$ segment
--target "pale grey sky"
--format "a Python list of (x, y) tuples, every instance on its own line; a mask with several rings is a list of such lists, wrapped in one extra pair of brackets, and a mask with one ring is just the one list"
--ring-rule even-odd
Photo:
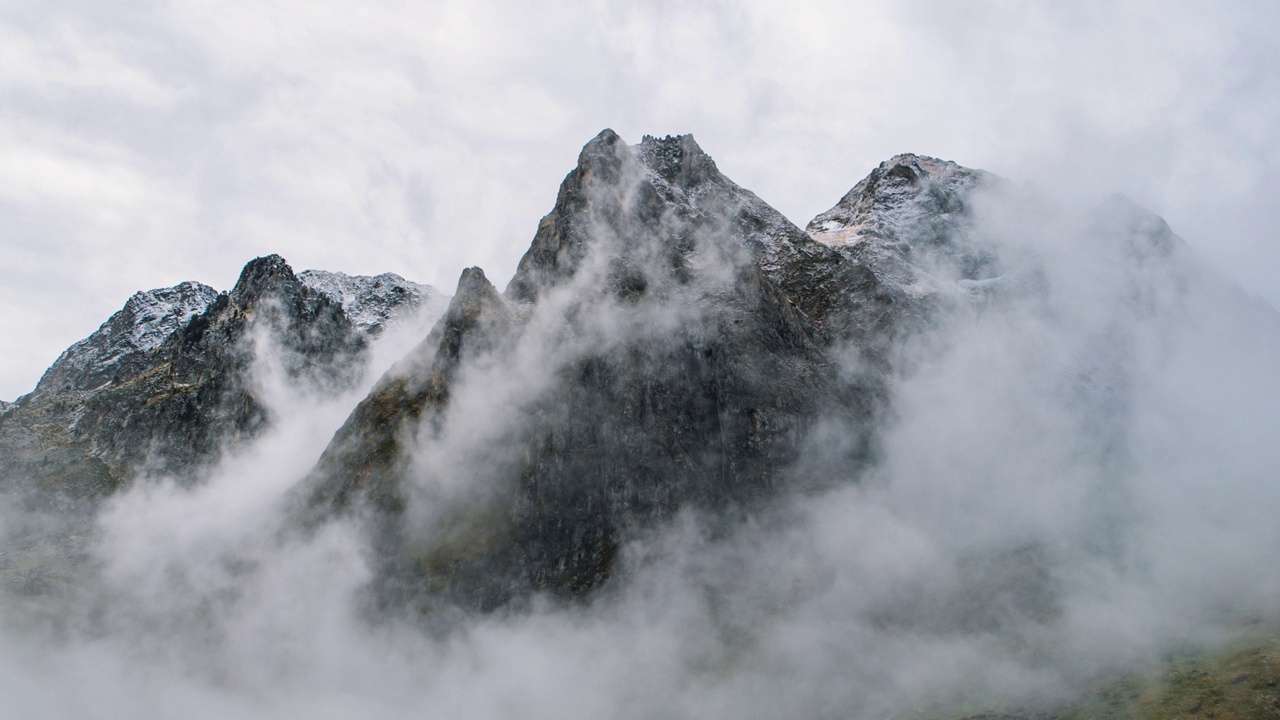
[(765, 2), (597, 0), (578, 2), (327, 0), (196, 1), (0, 0), (0, 395), (6, 401), (28, 391), (63, 348), (92, 331), (135, 291), (195, 279), (226, 290), (247, 259), (276, 251), (295, 265), (359, 273), (393, 271), (451, 292), (462, 267), (479, 264), (501, 286), (511, 274), (582, 144), (608, 126), (633, 143), (643, 134), (692, 133), (727, 173), (803, 226), (888, 155), (908, 151), (934, 155), (1080, 197), (1122, 192), (1161, 214), (1206, 257), (1252, 292), (1280, 305), (1280, 247), (1273, 238), (1280, 211), (1280, 8), (1270, 2), (942, 2)]

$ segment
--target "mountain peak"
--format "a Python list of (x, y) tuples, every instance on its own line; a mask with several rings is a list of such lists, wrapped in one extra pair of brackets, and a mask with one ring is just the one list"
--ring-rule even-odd
[(242, 306), (259, 298), (265, 293), (276, 290), (283, 285), (295, 285), (299, 282), (292, 269), (285, 259), (276, 253), (256, 258), (248, 262), (243, 269), (236, 284), (230, 294), (231, 300), (236, 304)]
[(742, 248), (772, 269), (778, 265), (776, 256), (790, 244), (812, 244), (806, 236), (774, 209), (724, 176), (691, 135), (656, 137), (646, 135), (638, 145), (628, 146), (616, 133), (606, 129), (585, 145), (574, 169), (563, 180), (554, 208), (543, 219), (507, 290), (507, 297), (522, 302), (534, 301), (543, 289), (573, 276), (593, 248), (617, 258), (664, 258), (677, 268), (699, 242), (724, 243), (734, 257)]
[(953, 162), (904, 152), (882, 162), (840, 199), (836, 206), (814, 218), (805, 229), (816, 240), (832, 247), (853, 246), (866, 241), (896, 243), (908, 241), (921, 223), (931, 223), (967, 213), (971, 193), (980, 186), (994, 182), (996, 178), (985, 171), (966, 168)]
[(666, 181), (681, 187), (688, 187), (720, 174), (712, 158), (702, 150), (691, 134), (658, 138), (646, 135), (637, 148), (637, 155), (642, 162)]
[(38, 384), (34, 394), (39, 395), (57, 393), (67, 389), (90, 390), (112, 381), (128, 378), (151, 366), (150, 356), (169, 336), (182, 327), (193, 317), (206, 311), (218, 295), (214, 289), (197, 282), (187, 281), (171, 287), (137, 292), (93, 334), (69, 347), (46, 372)]

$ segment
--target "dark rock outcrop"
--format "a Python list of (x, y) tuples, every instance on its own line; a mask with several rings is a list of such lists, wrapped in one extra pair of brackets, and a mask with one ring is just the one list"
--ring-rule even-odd
[(325, 510), (346, 508), (357, 496), (372, 501), (385, 511), (399, 511), (404, 508), (398, 475), (403, 467), (402, 444), (423, 423), (438, 424), (459, 365), (466, 359), (492, 352), (494, 345), (513, 327), (514, 315), (478, 267), (464, 270), (449, 307), (429, 336), (380, 380), (368, 397), (358, 405), (323, 454), (308, 486), (308, 504), (322, 516)]

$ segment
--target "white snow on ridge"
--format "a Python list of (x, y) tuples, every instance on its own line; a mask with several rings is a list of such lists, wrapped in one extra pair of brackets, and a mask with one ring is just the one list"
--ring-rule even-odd
[(304, 270), (296, 276), (306, 286), (323, 294), (340, 303), (348, 318), (363, 332), (378, 331), (389, 322), (393, 323), (420, 310), (438, 315), (443, 313), (449, 298), (430, 286), (409, 281), (393, 273), (385, 273), (375, 276), (354, 276), (343, 273), (318, 270)]
[(899, 154), (886, 161), (851, 189), (834, 207), (814, 218), (805, 229), (812, 238), (869, 267), (885, 286), (907, 298), (919, 299), (942, 293), (967, 292), (972, 289), (956, 285), (957, 280), (981, 280), (985, 277), (966, 277), (989, 251), (975, 234), (967, 203), (979, 186), (999, 181), (996, 177), (980, 170), (967, 169), (953, 162), (911, 154)]
[(70, 387), (87, 390), (112, 380), (117, 370), (129, 360), (154, 351), (171, 335), (186, 324), (193, 316), (205, 311), (218, 295), (214, 289), (198, 282), (188, 281), (175, 286), (136, 293), (94, 333), (69, 347), (48, 370), (37, 386), (39, 392), (55, 392)]
[(879, 168), (853, 188), (834, 208), (820, 215), (811, 222), (808, 231), (814, 239), (832, 246), (853, 245), (870, 238), (893, 240), (910, 233), (924, 221), (946, 221), (957, 209), (945, 207), (939, 200), (943, 198), (964, 198), (986, 177), (985, 173), (964, 168), (953, 162), (909, 154), (900, 154), (880, 164)]
[(126, 303), (125, 307), (117, 316), (123, 315), (132, 321), (131, 325), (116, 329), (119, 339), (113, 348), (114, 354), (103, 359), (109, 362), (128, 352), (149, 351), (156, 349), (174, 332), (186, 324), (194, 315), (204, 312), (217, 296), (217, 292), (212, 288), (193, 281), (187, 281), (174, 287), (135, 293)]

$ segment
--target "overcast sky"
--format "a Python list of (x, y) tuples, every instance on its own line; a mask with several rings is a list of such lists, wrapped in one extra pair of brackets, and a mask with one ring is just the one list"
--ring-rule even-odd
[(692, 133), (724, 172), (801, 224), (828, 207), (882, 159), (907, 151), (937, 156), (1080, 197), (1122, 192), (1162, 215), (1214, 264), (1275, 305), (1280, 304), (1280, 247), (1273, 239), (1280, 202), (1280, 6), (1272, 1), (990, 2), (794, 2), (408, 0), (173, 0), (0, 0), (0, 400), (27, 393), (63, 348), (94, 330), (135, 291), (194, 279), (227, 290), (247, 259), (277, 251), (295, 266), (361, 273), (391, 271), (451, 292), (462, 267), (479, 264), (500, 287), (506, 283), (582, 144), (606, 126), (635, 143), (645, 134)]

